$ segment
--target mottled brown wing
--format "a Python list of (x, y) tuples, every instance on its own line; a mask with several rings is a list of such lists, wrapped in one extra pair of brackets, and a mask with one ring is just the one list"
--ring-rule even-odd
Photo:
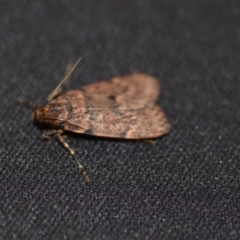
[(96, 109), (115, 108), (117, 107), (123, 109), (139, 109), (144, 107), (150, 102), (155, 102), (160, 92), (160, 86), (158, 80), (152, 76), (146, 74), (136, 73), (135, 73), (121, 77), (115, 77), (107, 81), (102, 81), (84, 86), (77, 91), (77, 90), (70, 91), (58, 97), (57, 100), (74, 99), (81, 99), (85, 98), (87, 104), (89, 108)]
[(84, 133), (100, 136), (117, 138), (138, 139), (155, 138), (161, 136), (169, 131), (170, 126), (165, 115), (162, 110), (159, 106), (155, 104), (151, 104), (142, 109), (130, 111), (124, 110), (114, 109), (116, 110), (111, 109), (100, 111), (92, 111), (89, 116), (94, 116), (94, 120), (89, 124), (89, 130)]
[(134, 74), (121, 77), (116, 77), (108, 81), (103, 81), (85, 86), (77, 91), (70, 91), (56, 99), (54, 102), (64, 100), (69, 109), (66, 115), (63, 114), (62, 123), (63, 129), (79, 133), (83, 133), (93, 135), (106, 137), (121, 138), (136, 139), (153, 138), (158, 137), (168, 132), (170, 126), (165, 115), (160, 107), (155, 102), (159, 94), (160, 88), (158, 82), (154, 77), (144, 74), (134, 73)]
[(136, 106), (137, 102), (141, 104), (156, 101), (160, 92), (160, 87), (157, 79), (150, 75), (137, 73), (132, 74), (121, 77), (115, 77), (108, 81), (103, 81), (84, 86), (81, 89), (86, 97), (90, 97), (92, 101), (94, 101), (99, 105), (104, 107), (107, 99), (111, 100), (109, 104), (113, 104), (113, 101), (116, 105), (127, 106), (131, 105), (132, 101)]

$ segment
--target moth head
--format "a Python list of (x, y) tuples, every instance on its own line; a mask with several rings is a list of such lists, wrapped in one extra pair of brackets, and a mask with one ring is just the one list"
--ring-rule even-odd
[(58, 101), (53, 101), (51, 102), (45, 106), (38, 107), (32, 114), (32, 120), (36, 122), (43, 123), (50, 125), (58, 125), (61, 120), (64, 119), (67, 113), (66, 112), (65, 105), (62, 103)]

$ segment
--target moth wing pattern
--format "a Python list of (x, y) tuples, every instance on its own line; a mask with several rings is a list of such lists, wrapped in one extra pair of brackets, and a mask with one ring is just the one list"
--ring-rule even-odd
[(87, 85), (81, 88), (82, 91), (86, 94), (84, 95), (98, 98), (101, 96), (104, 98), (108, 97), (112, 97), (115, 102), (122, 106), (127, 105), (132, 102), (136, 103), (137, 102), (141, 101), (147, 102), (156, 101), (160, 92), (160, 87), (159, 83), (155, 78), (150, 75), (138, 73), (135, 73), (121, 77), (115, 77), (108, 81), (103, 81)]
[(54, 103), (58, 102), (62, 105), (68, 106), (68, 112), (58, 119), (62, 122), (63, 129), (74, 132), (106, 137), (116, 138), (137, 139), (155, 138), (161, 136), (169, 131), (170, 126), (166, 117), (160, 106), (155, 103), (160, 91), (160, 86), (157, 79), (149, 75), (136, 73), (122, 77), (115, 77), (108, 81), (102, 81), (84, 86), (78, 90), (70, 91), (60, 96), (55, 100), (51, 101)]

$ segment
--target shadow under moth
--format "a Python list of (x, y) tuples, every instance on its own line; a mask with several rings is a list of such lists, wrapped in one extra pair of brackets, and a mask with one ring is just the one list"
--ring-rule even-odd
[(84, 86), (76, 90), (72, 90), (62, 94), (62, 87), (68, 80), (74, 69), (80, 60), (80, 58), (75, 65), (67, 68), (64, 78), (58, 86), (48, 97), (41, 106), (38, 106), (32, 114), (32, 118), (35, 122), (47, 124), (52, 130), (43, 135), (48, 139), (54, 136), (58, 139), (74, 158), (87, 182), (91, 181), (83, 166), (77, 159), (75, 155), (75, 151), (68, 145), (64, 138), (64, 134), (70, 132), (110, 138), (133, 139), (150, 139), (159, 137), (167, 133), (170, 129), (170, 125), (162, 109), (156, 102), (160, 92), (160, 86), (158, 80), (152, 76), (140, 73), (134, 73), (126, 76), (114, 77), (107, 81), (101, 81)]

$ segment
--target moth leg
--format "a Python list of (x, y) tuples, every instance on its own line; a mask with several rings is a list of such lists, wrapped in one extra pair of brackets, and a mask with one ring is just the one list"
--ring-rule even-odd
[[(49, 131), (43, 134), (43, 138), (47, 140), (50, 140), (59, 133), (63, 139), (67, 139), (68, 137), (68, 135), (64, 134), (66, 135), (63, 135), (64, 131), (62, 130), (53, 130)], [(73, 148), (74, 153), (75, 152), (80, 151), (80, 148)]]
[(54, 137), (57, 133), (62, 134), (63, 132), (63, 130), (58, 130), (54, 129), (54, 130), (49, 131), (43, 134), (43, 138), (49, 140), (53, 139), (51, 138)]
[(145, 142), (149, 143), (153, 145), (154, 145), (158, 142), (157, 141), (156, 139), (145, 139)]
[(60, 135), (65, 139), (69, 138), (68, 137), (68, 135)]
[(80, 151), (80, 148), (73, 148), (74, 152), (76, 152)]
[(76, 162), (86, 181), (87, 182), (89, 183), (90, 181), (90, 179), (82, 164), (79, 162), (75, 155), (75, 153), (74, 149), (71, 148), (65, 140), (61, 134), (63, 133), (61, 132), (56, 132), (56, 136), (59, 141), (64, 147), (65, 148), (67, 149), (70, 154), (71, 155), (72, 155)]

